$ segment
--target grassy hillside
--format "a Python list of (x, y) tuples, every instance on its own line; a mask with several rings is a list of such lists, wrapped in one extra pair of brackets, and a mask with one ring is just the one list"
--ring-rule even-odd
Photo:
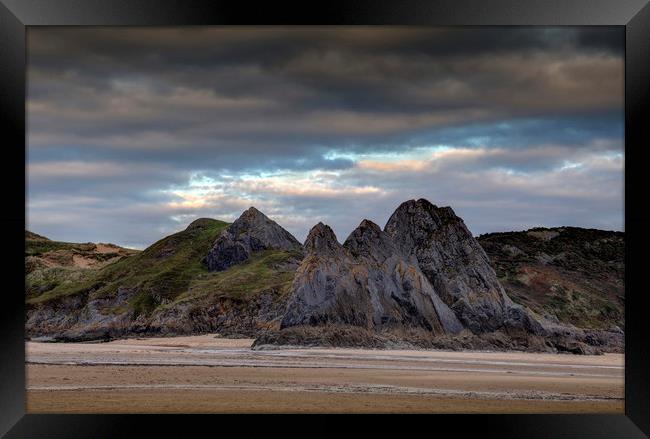
[(25, 257), (26, 295), (29, 300), (44, 294), (64, 284), (75, 284), (90, 277), (94, 271), (120, 259), (138, 253), (138, 251), (109, 244), (79, 243), (73, 243), (54, 241), (32, 232), (25, 231)]
[(27, 231), (25, 233), (25, 256), (41, 256), (47, 253), (59, 250), (80, 251), (80, 252), (92, 250), (96, 245), (92, 243), (73, 243), (54, 241), (40, 235)]
[[(141, 253), (105, 244), (78, 244), (53, 241), (26, 231), (26, 300), (28, 308), (27, 329), (33, 334), (60, 334), (69, 330), (82, 337), (85, 331), (90, 339), (101, 338), (106, 330), (113, 336), (163, 330), (180, 333), (223, 330), (252, 334), (276, 321), (282, 314), (298, 264), (302, 256), (299, 252), (268, 250), (257, 253), (246, 262), (218, 272), (208, 272), (204, 259), (216, 238), (229, 224), (211, 219), (198, 219), (182, 231), (159, 240)], [(500, 280), (512, 299), (541, 315), (554, 316), (560, 321), (584, 328), (609, 329), (613, 326), (624, 328), (624, 233), (565, 227), (483, 235), (477, 238), (490, 258)]]
[(615, 325), (624, 328), (624, 233), (569, 227), (547, 229), (539, 228), (521, 232), (497, 233), (482, 235), (478, 238), (489, 257), (502, 284), (512, 299), (542, 315), (554, 315), (561, 321), (585, 328), (607, 329)]
[[(162, 239), (140, 253), (108, 265), (89, 276), (82, 282), (71, 282), (62, 284), (44, 294), (28, 299), (28, 303), (34, 304), (58, 298), (62, 296), (86, 293), (92, 293), (94, 297), (103, 297), (116, 294), (118, 287), (137, 287), (158, 300), (184, 289), (194, 275), (203, 272), (201, 260), (211, 245), (216, 235), (229, 224), (218, 220), (202, 219), (194, 222), (185, 230)], [(143, 304), (149, 301), (142, 299)]]
[(266, 250), (255, 256), (245, 263), (231, 267), (225, 271), (210, 273), (203, 273), (193, 279), (188, 286), (187, 290), (177, 298), (177, 302), (189, 301), (212, 294), (235, 299), (242, 298), (248, 295), (255, 295), (263, 291), (276, 290), (287, 292), (294, 276), (294, 267), (285, 265), (293, 259), (300, 258), (300, 253), (277, 250)]
[(64, 282), (44, 293), (27, 299), (29, 305), (35, 306), (59, 299), (65, 296), (84, 295), (94, 299), (115, 297), (121, 291), (128, 291), (127, 303), (121, 303), (113, 309), (114, 314), (133, 311), (133, 319), (143, 314), (148, 316), (155, 310), (169, 308), (181, 303), (211, 296), (227, 297), (235, 300), (253, 296), (263, 291), (288, 291), (296, 265), (284, 267), (299, 255), (283, 251), (262, 251), (245, 263), (222, 272), (209, 273), (203, 259), (218, 235), (229, 223), (211, 219), (201, 219), (195, 221), (185, 230), (162, 239), (138, 254), (112, 263), (90, 275), (70, 282)]

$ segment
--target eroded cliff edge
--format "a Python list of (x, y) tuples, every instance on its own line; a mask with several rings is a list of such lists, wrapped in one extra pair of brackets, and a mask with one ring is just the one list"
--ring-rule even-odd
[(388, 347), (435, 347), (455, 349), (519, 349), (539, 351), (589, 353), (601, 350), (622, 351), (622, 330), (616, 328), (574, 327), (570, 315), (560, 320), (546, 307), (545, 312), (520, 305), (525, 291), (517, 289), (517, 304), (509, 297), (482, 246), (450, 207), (438, 207), (423, 199), (401, 203), (383, 229), (366, 219), (340, 244), (330, 227), (320, 223), (314, 226), (303, 246), (287, 231), (253, 207), (231, 224), (209, 219), (196, 220), (187, 229), (159, 241), (141, 253), (126, 255), (115, 262), (84, 271), (82, 276), (63, 278), (56, 286), (31, 285), (27, 300), (26, 328), (28, 336), (67, 340), (87, 340), (133, 336), (217, 333), (228, 336), (255, 336), (257, 349), (281, 344)]

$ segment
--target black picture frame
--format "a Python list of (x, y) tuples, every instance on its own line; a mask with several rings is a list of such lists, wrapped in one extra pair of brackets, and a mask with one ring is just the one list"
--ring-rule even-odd
[(307, 428), (303, 434), (310, 434), (316, 426), (320, 434), (339, 434), (348, 430), (339, 423), (312, 416), (289, 420), (284, 416), (264, 416), (261, 422), (217, 415), (45, 415), (25, 414), (24, 260), (25, 203), (25, 100), (26, 26), (97, 25), (350, 24), (385, 25), (625, 25), (626, 41), (625, 70), (625, 207), (626, 254), (625, 415), (474, 415), (444, 415), (358, 418), (365, 434), (395, 430), (404, 435), (407, 428), (416, 426), (431, 434), (476, 435), (505, 438), (603, 438), (620, 437), (639, 438), (650, 435), (650, 346), (644, 299), (648, 293), (643, 281), (646, 269), (644, 251), (650, 244), (650, 217), (640, 207), (646, 204), (645, 140), (650, 138), (650, 125), (647, 118), (650, 95), (650, 7), (647, 0), (449, 0), (435, 1), (413, 0), (391, 1), (366, 0), (293, 4), (209, 1), (141, 0), (0, 0), (0, 123), (2, 127), (4, 170), (1, 174), (5, 203), (1, 220), (4, 241), (3, 298), (1, 309), (0, 390), (0, 433), (12, 437), (110, 437), (190, 434), (200, 429), (216, 434), (236, 425), (248, 435), (296, 432), (298, 420)]

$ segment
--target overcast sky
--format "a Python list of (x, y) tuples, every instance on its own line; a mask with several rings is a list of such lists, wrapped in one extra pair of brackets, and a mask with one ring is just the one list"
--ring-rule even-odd
[(331, 225), (341, 242), (366, 217), (382, 226), (401, 201), (423, 197), (440, 206), (451, 206), (475, 235), (488, 232), (566, 225), (623, 230), (624, 115), (623, 110), (624, 31), (621, 27), (505, 28), (398, 28), (394, 27), (322, 28), (28, 28), (28, 108), (27, 207), (28, 229), (56, 240), (106, 242), (142, 248), (204, 216), (231, 221), (252, 204), (302, 240), (318, 220)]

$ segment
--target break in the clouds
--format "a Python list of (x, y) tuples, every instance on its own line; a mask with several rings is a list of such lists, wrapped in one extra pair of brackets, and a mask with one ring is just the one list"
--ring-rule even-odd
[(203, 216), (231, 220), (253, 204), (302, 240), (315, 222), (328, 222), (341, 240), (365, 217), (383, 225), (400, 202), (422, 196), (439, 205), (451, 205), (475, 234), (543, 226), (568, 225), (623, 230), (623, 64), (624, 34), (621, 27), (555, 28), (496, 27), (448, 28), (353, 27), (301, 28), (278, 27), (104, 28), (38, 28), (28, 29), (28, 228), (57, 240), (108, 241), (141, 248)]

